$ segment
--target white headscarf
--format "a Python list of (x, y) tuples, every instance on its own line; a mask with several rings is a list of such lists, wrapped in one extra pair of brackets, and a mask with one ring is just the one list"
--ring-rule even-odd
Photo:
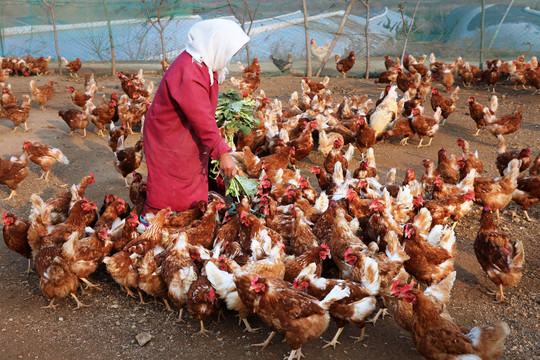
[(213, 71), (217, 72), (218, 78), (218, 83), (223, 82), (228, 71), (226, 68), (235, 54), (249, 41), (249, 37), (245, 33), (238, 24), (230, 20), (222, 19), (211, 19), (198, 22), (191, 27), (188, 34), (188, 42), (186, 46), (186, 51), (192, 56), (194, 61), (205, 63), (209, 70), (211, 86), (213, 83)]

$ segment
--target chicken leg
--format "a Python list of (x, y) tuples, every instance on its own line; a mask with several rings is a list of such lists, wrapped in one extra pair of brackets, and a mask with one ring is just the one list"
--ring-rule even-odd
[(359, 342), (363, 340), (365, 335), (365, 328), (364, 326), (361, 330), (361, 333), (359, 337), (349, 336), (350, 338), (355, 339), (354, 343), (355, 343)]
[(77, 306), (73, 309), (76, 310), (80, 309), (84, 307), (89, 307), (89, 305), (84, 304), (81, 302), (79, 300), (74, 293), (69, 294), (73, 297), (76, 302)]
[(15, 190), (12, 190), (9, 196), (10, 197), (8, 197), (2, 200), (9, 200), (16, 196), (19, 196), (17, 195)]
[(48, 309), (52, 308), (53, 309), (57, 307), (58, 305), (59, 304), (54, 304), (55, 298), (54, 298), (50, 301), (49, 305), (41, 307), (43, 309)]
[(248, 331), (250, 333), (254, 333), (261, 329), (259, 328), (252, 328), (246, 318), (240, 318), (240, 321), (244, 323), (245, 326), (245, 330), (243, 331)]
[(328, 341), (322, 340), (327, 344), (322, 347), (323, 349), (327, 347), (332, 346), (335, 350), (336, 345), (341, 343), (338, 340), (339, 337), (344, 328), (343, 327), (339, 327), (337, 331), (332, 340), (330, 341)]
[(480, 130), (483, 128), (478, 128), (477, 132), (473, 135), (475, 136), (479, 136)]
[(253, 344), (250, 346), (255, 346), (259, 347), (260, 345), (261, 349), (261, 350), (265, 349), (268, 344), (270, 343), (271, 339), (275, 336), (276, 332), (274, 331), (272, 331), (269, 336), (263, 343)]
[(303, 357), (306, 357), (302, 354), (301, 349), (300, 347), (299, 349), (295, 350), (291, 350), (291, 353), (288, 359), (288, 360), (292, 360), (294, 359), (299, 360)]
[(101, 287), (98, 285), (94, 284), (87, 279), (85, 278), (81, 278), (82, 281), (87, 285), (86, 288), (87, 289), (91, 288), (95, 288), (101, 291), (102, 291)]
[(207, 330), (204, 328), (204, 324), (202, 320), (200, 320), (201, 330), (198, 332), (194, 334), (193, 333), (193, 337), (195, 335), (203, 334), (207, 335), (205, 334), (211, 331)]

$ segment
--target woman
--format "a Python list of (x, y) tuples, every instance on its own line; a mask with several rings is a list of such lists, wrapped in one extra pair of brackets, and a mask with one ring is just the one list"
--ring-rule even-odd
[(141, 216), (149, 212), (155, 213), (160, 209), (169, 207), (174, 211), (183, 211), (193, 207), (201, 200), (208, 200), (208, 167), (209, 157), (220, 160), (220, 171), (229, 177), (236, 175), (235, 165), (229, 153), (231, 149), (220, 136), (215, 119), (219, 87), (228, 72), (226, 68), (233, 56), (248, 42), (249, 38), (237, 24), (230, 20), (214, 19), (199, 22), (193, 25), (189, 31), (186, 48), (171, 65), (163, 77), (145, 119), (143, 132), (146, 161), (148, 167), (147, 200)]

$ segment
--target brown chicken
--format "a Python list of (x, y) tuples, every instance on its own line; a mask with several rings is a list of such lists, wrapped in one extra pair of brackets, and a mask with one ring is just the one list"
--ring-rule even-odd
[(111, 120), (109, 135), (109, 145), (110, 149), (115, 153), (118, 147), (118, 141), (121, 136), (123, 136), (123, 140), (125, 141), (129, 135), (129, 131), (127, 130), (127, 126), (124, 124), (120, 125), (122, 126), (115, 127), (113, 122)]
[(30, 271), (31, 248), (28, 242), (28, 230), (30, 225), (27, 220), (18, 218), (15, 214), (5, 211), (2, 218), (3, 230), (3, 238), (6, 245), (9, 249), (29, 259), (28, 266), (28, 271)]
[(61, 249), (56, 246), (46, 246), (38, 251), (34, 259), (36, 271), (39, 277), (39, 287), (42, 292), (50, 301), (49, 305), (43, 308), (53, 308), (57, 306), (53, 303), (57, 299), (66, 297), (69, 295), (73, 297), (77, 304), (76, 310), (87, 306), (79, 301), (75, 294), (79, 286), (79, 280), (77, 276), (70, 271), (68, 262), (62, 255)]
[(17, 130), (19, 124), (23, 124), (25, 129), (24, 132), (28, 131), (27, 122), (29, 114), (31, 107), (31, 101), (29, 95), (23, 95), (23, 101), (22, 105), (15, 103), (8, 104), (0, 108), (0, 118), (7, 118), (11, 120), (14, 124), (14, 129), (11, 131), (14, 132)]
[(317, 126), (317, 122), (315, 120), (308, 123), (307, 121), (305, 124), (305, 128), (301, 134), (297, 137), (289, 141), (287, 145), (294, 151), (290, 156), (290, 160), (291, 165), (296, 166), (297, 162), (307, 157), (311, 152), (313, 148), (314, 144), (312, 133)]
[(522, 121), (522, 104), (520, 103), (516, 105), (516, 110), (514, 113), (502, 116), (498, 118), (493, 114), (486, 108), (483, 109), (487, 122), (486, 127), (492, 135), (496, 137), (500, 134), (502, 135), (509, 134), (515, 132), (520, 128)]
[(36, 58), (30, 57), (32, 56), (27, 56), (27, 68), (30, 72), (35, 74), (39, 76), (45, 73), (47, 73), (48, 69), (48, 64), (51, 58), (51, 55), (46, 58), (42, 57)]
[(536, 88), (532, 95), (535, 95), (540, 89), (540, 71), (531, 68), (527, 68), (525, 75), (525, 77), (526, 81), (534, 87)]
[(74, 131), (83, 130), (83, 133), (82, 137), (85, 138), (86, 136), (86, 130), (89, 124), (89, 115), (90, 113), (88, 108), (83, 112), (77, 109), (69, 109), (64, 111), (62, 110), (58, 112), (58, 114), (70, 128), (70, 135), (72, 135)]
[(302, 274), (294, 281), (293, 286), (299, 290), (306, 289), (307, 293), (322, 301), (336, 286), (345, 289), (349, 289), (350, 295), (332, 304), (329, 309), (330, 316), (335, 320), (338, 327), (338, 331), (331, 341), (325, 341), (327, 344), (323, 348), (331, 346), (334, 348), (339, 343), (338, 339), (344, 328), (349, 323), (353, 324), (362, 329), (361, 336), (356, 340), (361, 340), (364, 336), (366, 320), (376, 309), (377, 305), (377, 301), (367, 288), (351, 280), (331, 279), (322, 278), (313, 274), (305, 275)]
[(343, 155), (341, 151), (342, 145), (341, 139), (337, 138), (334, 142), (334, 145), (331, 151), (329, 152), (324, 161), (324, 168), (327, 173), (333, 174), (335, 165), (339, 161), (344, 172), (348, 169), (348, 161)]
[(8, 200), (15, 196), (16, 196), (16, 191), (18, 184), (24, 180), (27, 176), (29, 171), (28, 168), (28, 164), (30, 160), (28, 156), (24, 153), (19, 157), (12, 156), (9, 160), (0, 159), (0, 185), (4, 185), (8, 186), (11, 190), (9, 197), (2, 200)]
[(350, 290), (336, 287), (321, 301), (312, 296), (294, 289), (289, 282), (276, 278), (268, 278), (248, 273), (234, 273), (234, 280), (239, 295), (242, 300), (273, 332), (265, 342), (259, 345), (265, 347), (276, 332), (284, 335), (286, 341), (292, 349), (289, 359), (300, 358), (302, 344), (317, 337), (325, 331), (329, 324), (330, 317), (328, 311), (332, 304), (350, 295)]
[(385, 55), (384, 58), (385, 58), (385, 62), (384, 62), (386, 70), (390, 70), (400, 66), (400, 63), (399, 56), (397, 57), (395, 61), (388, 55)]
[(150, 105), (151, 104), (147, 101), (140, 102), (134, 101), (139, 98), (136, 94), (134, 100), (130, 100), (127, 95), (122, 95), (118, 103), (118, 112), (119, 118), (122, 123), (126, 125), (128, 132), (133, 133), (132, 129), (133, 125), (141, 123), (143, 117), (146, 113)]
[(369, 125), (366, 121), (365, 117), (359, 115), (358, 119), (358, 123), (359, 127), (356, 133), (355, 143), (356, 147), (362, 155), (368, 149), (373, 147), (377, 140), (375, 134), (375, 132)]
[(122, 135), (119, 139), (119, 143), (117, 151), (114, 153), (115, 159), (114, 166), (118, 173), (123, 177), (125, 181), (126, 187), (130, 187), (127, 181), (127, 176), (137, 170), (141, 163), (144, 152), (143, 146), (143, 142), (142, 138), (137, 141), (133, 147), (124, 148), (124, 139)]
[(11, 89), (11, 84), (8, 84), (7, 87), (3, 87), (1, 96), (0, 101), (0, 107), (7, 106), (5, 105), (17, 103), (16, 102), (16, 98)]
[(111, 240), (113, 243), (113, 248), (112, 252), (115, 253), (122, 250), (126, 244), (135, 239), (140, 235), (137, 231), (137, 227), (139, 224), (139, 218), (137, 214), (131, 212), (124, 220), (124, 225), (121, 233), (111, 234)]
[(529, 222), (531, 220), (528, 214), (529, 207), (539, 202), (540, 202), (540, 176), (536, 175), (531, 175), (529, 176), (519, 177), (517, 181), (517, 186), (516, 190), (512, 193), (512, 201), (516, 202), (521, 208), (524, 212), (525, 216)]
[[(475, 101), (474, 97), (470, 96), (468, 98), (469, 110), (469, 114), (476, 124), (478, 129), (474, 136), (478, 136), (480, 131), (487, 123), (486, 119), (484, 115), (484, 106), (480, 104)], [(487, 111), (491, 111), (490, 109), (486, 107)], [(492, 113), (494, 114), (494, 110)]]
[(399, 72), (398, 71), (396, 67), (380, 73), (378, 78), (373, 82), (376, 84), (381, 83), (394, 84), (397, 80)]
[(525, 256), (522, 242), (510, 239), (507, 235), (501, 232), (495, 223), (489, 206), (485, 206), (483, 210), (480, 222), (480, 227), (474, 243), (474, 248), (477, 259), (491, 281), (498, 285), (499, 289), (498, 297), (500, 301), (505, 301), (503, 287), (514, 286), (518, 284), (522, 276), (521, 272), (523, 265)]
[(87, 217), (94, 214), (94, 219), (97, 218), (96, 204), (85, 199), (75, 202), (71, 208), (67, 219), (63, 222), (48, 228), (46, 233), (41, 236), (41, 238), (37, 244), (30, 243), (34, 251), (43, 247), (52, 245), (61, 247), (68, 239), (72, 233), (77, 232), (79, 237), (83, 236), (85, 233), (85, 227), (89, 225), (87, 222)]
[(519, 160), (515, 159), (510, 161), (507, 167), (505, 176), (501, 178), (492, 178), (481, 176), (477, 176), (474, 180), (474, 189), (476, 200), (479, 203), (485, 205), (489, 205), (491, 209), (495, 210), (497, 215), (497, 221), (499, 221), (499, 210), (505, 207), (511, 200), (512, 194), (517, 187), (517, 178), (519, 174)]
[(441, 148), (438, 153), (438, 164), (435, 171), (439, 174), (444, 182), (452, 184), (457, 184), (459, 180), (459, 168), (453, 156), (449, 159), (446, 155), (446, 150), (443, 148)]
[(403, 73), (402, 68), (398, 68), (396, 69), (398, 73), (396, 81), (398, 88), (404, 93), (410, 90), (411, 89), (416, 87), (414, 76), (413, 74), (409, 73)]
[(30, 88), (32, 92), (32, 100), (39, 105), (41, 110), (44, 110), (44, 104), (53, 97), (54, 93), (54, 81), (50, 81), (46, 84), (38, 87), (33, 79), (30, 82)]
[(456, 142), (457, 142), (457, 145), (461, 147), (463, 152), (463, 156), (465, 160), (470, 162), (472, 167), (476, 169), (477, 173), (482, 173), (484, 169), (483, 168), (483, 163), (478, 159), (477, 154), (474, 154), (470, 152), (469, 147), (469, 143), (465, 140), (461, 138), (458, 138)]
[(431, 105), (433, 111), (436, 111), (437, 107), (441, 107), (441, 113), (443, 120), (440, 125), (444, 125), (447, 119), (456, 109), (456, 104), (458, 97), (459, 87), (455, 87), (457, 88), (452, 92), (451, 97), (447, 98), (443, 97), (436, 88), (432, 88)]
[(90, 85), (89, 86), (89, 87), (84, 93), (77, 91), (74, 87), (70, 86), (67, 87), (68, 92), (72, 95), (70, 95), (72, 101), (75, 105), (80, 107), (84, 110), (87, 106), (87, 102), (93, 98), (97, 89), (96, 85), (94, 83)]
[(159, 63), (162, 65), (162, 69), (164, 73), (167, 71), (170, 66), (170, 65), (167, 60), (166, 58)]
[(66, 165), (69, 164), (68, 158), (64, 155), (60, 149), (54, 148), (50, 146), (37, 141), (35, 142), (25, 141), (23, 144), (23, 152), (27, 154), (31, 161), (39, 165), (42, 169), (42, 173), (40, 179), (44, 178), (47, 182), (51, 166), (58, 161), (59, 162)]
[[(416, 148), (420, 148), (421, 146), (429, 147), (435, 134), (439, 129), (439, 123), (441, 115), (441, 109), (442, 108), (438, 107), (433, 117), (424, 116), (419, 114), (419, 109), (412, 109), (412, 115), (411, 126), (414, 131), (419, 137), (420, 141)], [(429, 143), (426, 145), (422, 145), (423, 139), (426, 135), (430, 137)]]
[[(163, 225), (171, 213), (170, 209), (161, 209), (150, 222), (144, 233), (127, 243), (122, 250), (109, 257), (105, 257), (103, 261), (106, 265), (109, 273), (117, 283), (125, 289), (130, 296), (134, 296), (130, 289), (138, 287), (139, 276), (138, 271), (138, 266), (147, 252), (154, 248), (160, 242)], [(139, 293), (141, 301), (142, 301), (142, 294)]]
[(525, 148), (521, 150), (507, 151), (505, 141), (503, 135), (498, 135), (498, 143), (497, 156), (495, 162), (496, 162), (496, 166), (501, 176), (504, 176), (504, 171), (507, 167), (509, 162), (514, 159), (517, 159), (521, 161), (521, 166), (520, 164), (519, 171), (521, 172), (525, 171), (531, 164), (530, 154), (531, 152), (529, 148)]
[(468, 332), (454, 322), (440, 315), (438, 310), (431, 300), (420, 290), (415, 288), (411, 285), (395, 286), (393, 294), (413, 304), (412, 330), (411, 332), (413, 341), (418, 352), (428, 359), (474, 359), (493, 360), (504, 352), (504, 343), (506, 338), (510, 333), (510, 328), (506, 322), (500, 322), (492, 326), (479, 326), (472, 329)]
[(200, 322), (201, 330), (195, 334), (203, 334), (208, 331), (204, 327), (204, 322), (209, 316), (218, 312), (221, 306), (221, 302), (207, 277), (205, 268), (203, 267), (196, 279), (191, 285), (187, 294), (187, 309), (191, 316), (196, 320)]
[(404, 263), (405, 270), (419, 281), (423, 282), (429, 285), (439, 282), (447, 277), (454, 269), (453, 262), (454, 264), (453, 256), (455, 245), (455, 236), (448, 236), (442, 239), (439, 246), (435, 246), (430, 244), (419, 236), (417, 229), (410, 222), (404, 228), (403, 246), (409, 258)]
[(103, 131), (109, 123), (112, 129), (114, 126), (113, 119), (115, 115), (116, 111), (116, 100), (112, 99), (108, 103), (98, 106), (100, 107), (95, 107), (91, 100), (87, 104), (91, 112), (89, 117), (91, 122), (95, 125), (98, 130), (98, 136), (104, 136)]
[(495, 87), (499, 79), (500, 75), (500, 68), (496, 66), (494, 66), (489, 69), (483, 71), (481, 75), (480, 81), (485, 82), (489, 91), (491, 85), (492, 87), (493, 85), (493, 93), (495, 93)]
[(234, 77), (231, 77), (231, 82), (239, 89), (242, 96), (245, 97), (250, 96), (259, 87), (260, 83), (260, 75), (262, 72), (258, 64), (258, 60), (259, 59), (255, 58), (250, 66), (244, 69), (242, 74), (242, 78), (238, 79)]
[(385, 131), (383, 134), (384, 137), (404, 137), (400, 142), (400, 146), (408, 145), (408, 140), (414, 137), (415, 133), (412, 127), (411, 123), (410, 114), (409, 117), (402, 117), (395, 120), (389, 124), (389, 130)]
[(355, 63), (355, 53), (354, 51), (350, 51), (349, 55), (345, 58), (341, 59), (340, 58), (338, 54), (335, 55), (336, 68), (338, 72), (342, 73), (344, 78), (346, 77), (346, 73), (350, 71), (354, 65)]
[(66, 69), (69, 73), (70, 76), (74, 76), (78, 77), (77, 72), (81, 69), (82, 65), (80, 58), (78, 58), (69, 62), (63, 57), (61, 58), (65, 65)]

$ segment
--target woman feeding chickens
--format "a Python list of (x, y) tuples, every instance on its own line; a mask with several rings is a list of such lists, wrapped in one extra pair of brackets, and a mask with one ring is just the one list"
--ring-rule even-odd
[(226, 67), (234, 56), (250, 39), (234, 21), (220, 19), (199, 21), (190, 28), (186, 48), (170, 66), (161, 81), (144, 123), (144, 145), (148, 171), (146, 204), (142, 212), (142, 216), (149, 212), (155, 213), (160, 209), (169, 207), (174, 211), (183, 211), (196, 206), (199, 201), (208, 199), (208, 167), (209, 157), (219, 160), (222, 173), (229, 177), (236, 175), (236, 168), (229, 153), (231, 149), (221, 137), (215, 119), (219, 87), (228, 72)]

